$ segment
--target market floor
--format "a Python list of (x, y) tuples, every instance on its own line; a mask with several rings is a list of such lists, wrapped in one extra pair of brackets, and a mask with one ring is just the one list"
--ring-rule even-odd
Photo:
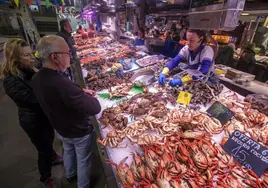
[[(6, 96), (2, 96), (0, 92), (0, 188), (41, 188), (43, 187), (39, 180), (39, 175), (37, 165), (37, 153), (34, 147), (18, 123), (17, 109), (13, 101)], [(97, 153), (96, 145), (93, 145), (94, 150), (93, 161), (93, 167), (92, 167), (94, 183), (91, 188), (105, 188), (106, 186), (105, 179), (101, 163)], [(65, 178), (64, 169), (62, 165), (57, 166), (53, 167), (52, 175), (56, 183), (59, 188), (76, 188), (76, 182), (71, 184), (67, 182)], [(60, 141), (56, 139), (54, 143), (54, 147), (57, 153), (62, 155), (62, 149)]]

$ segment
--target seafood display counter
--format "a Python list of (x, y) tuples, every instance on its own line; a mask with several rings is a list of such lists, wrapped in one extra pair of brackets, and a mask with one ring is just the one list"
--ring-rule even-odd
[[(146, 61), (144, 68), (124, 73), (119, 79), (114, 73), (108, 74), (104, 66), (108, 67), (109, 61), (103, 57), (93, 63), (87, 63), (88, 69), (96, 66), (94, 74), (89, 72), (86, 79), (88, 88), (97, 90), (96, 96), (101, 104), (102, 112), (96, 116), (95, 129), (99, 138), (97, 139), (100, 155), (102, 159), (108, 187), (139, 187), (143, 188), (212, 187), (268, 187), (268, 177), (266, 172), (260, 178), (252, 171), (241, 165), (230, 155), (223, 150), (222, 146), (236, 129), (252, 138), (256, 143), (268, 146), (268, 119), (267, 115), (268, 103), (268, 98), (264, 96), (246, 98), (216, 82), (208, 82), (194, 81), (179, 87), (172, 88), (168, 85), (160, 86), (155, 82), (159, 75), (160, 71), (168, 60), (164, 58), (158, 58), (152, 57), (156, 64), (150, 64), (148, 58), (143, 58), (134, 51), (130, 55), (125, 52), (123, 56), (135, 56)], [(205, 111), (216, 101), (228, 107), (234, 115), (227, 123), (223, 124)], [(186, 105), (181, 104), (179, 97), (183, 93), (186, 98), (191, 95), (190, 104)], [(136, 73), (148, 73), (152, 73), (150, 81), (145, 83), (142, 76), (138, 77)], [(116, 50), (115, 55), (121, 52)], [(171, 72), (170, 75), (178, 74)], [(107, 55), (106, 57), (115, 58)]]
[[(220, 186), (227, 187), (236, 184), (240, 187), (267, 187), (267, 177), (263, 176), (260, 178), (256, 177), (253, 172), (237, 164), (234, 159), (220, 147), (235, 130), (245, 133), (258, 142), (267, 146), (268, 120), (266, 115), (250, 107), (250, 103), (244, 101), (244, 97), (237, 94), (224, 87), (216, 96), (213, 89), (209, 86), (211, 93), (215, 95), (207, 105), (197, 105), (191, 108), (181, 105), (175, 103), (175, 99), (168, 87), (165, 92), (151, 85), (148, 89), (148, 93), (138, 94), (131, 92), (124, 98), (112, 101), (98, 97), (103, 109), (102, 113), (97, 116), (100, 125), (99, 129), (101, 138), (97, 139), (101, 148), (105, 148), (107, 155), (107, 163), (111, 164), (116, 167), (113, 170), (118, 183), (118, 187), (201, 187), (199, 186), (214, 187)], [(234, 118), (224, 126), (219, 121), (209, 116), (205, 111), (214, 101), (219, 101), (230, 108), (235, 114)], [(100, 91), (98, 96), (104, 91)], [(252, 181), (247, 182), (248, 178)], [(191, 85), (202, 84), (196, 83)]]

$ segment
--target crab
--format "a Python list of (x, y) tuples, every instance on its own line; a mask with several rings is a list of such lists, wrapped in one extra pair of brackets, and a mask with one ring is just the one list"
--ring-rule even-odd
[(108, 132), (106, 136), (103, 140), (97, 139), (98, 143), (104, 146), (106, 146), (108, 143), (112, 148), (119, 147), (127, 147), (125, 146), (119, 146), (120, 143), (122, 143), (125, 137), (125, 133), (123, 131), (115, 130), (111, 130), (113, 131)]
[(227, 136), (231, 136), (232, 134), (235, 130), (239, 130), (239, 131), (244, 133), (247, 132), (247, 127), (243, 125), (243, 123), (235, 119), (233, 119), (226, 125), (225, 130), (225, 135)]
[(110, 88), (109, 89), (110, 99), (114, 97), (124, 97), (129, 95), (129, 92), (132, 86), (132, 83), (125, 83), (117, 87), (113, 90)]
[(158, 165), (159, 167), (160, 158), (154, 150), (150, 147), (143, 146), (144, 151), (144, 155), (146, 166), (150, 169), (152, 173), (147, 173), (147, 169), (146, 171), (146, 175), (147, 179), (151, 179), (151, 175), (156, 173), (157, 169)]
[(209, 133), (214, 134), (218, 134), (222, 131), (224, 127), (221, 125), (220, 121), (212, 117), (207, 116), (209, 115), (203, 114), (202, 113), (194, 117), (194, 119), (196, 122), (197, 126), (200, 130), (204, 130)]
[[(146, 145), (157, 144), (164, 145), (165, 143), (165, 137), (163, 137), (159, 135), (143, 134), (142, 135), (138, 137), (138, 139), (137, 144), (140, 145)], [(133, 143), (133, 140), (132, 141)]]
[(135, 183), (134, 176), (129, 167), (126, 163), (124, 166), (124, 164), (128, 158), (127, 156), (126, 158), (125, 158), (121, 161), (120, 161), (119, 165), (118, 165), (112, 161), (106, 161), (110, 164), (115, 166), (116, 167), (116, 171), (118, 176), (120, 180), (124, 186), (126, 188), (131, 188), (133, 187)]
[(204, 153), (200, 151), (200, 150), (196, 142), (192, 142), (194, 143), (189, 143), (190, 154), (192, 159), (194, 163), (197, 168), (203, 171), (204, 170), (208, 169), (208, 167), (212, 164), (208, 163), (211, 161), (209, 161)]
[(145, 179), (145, 167), (143, 163), (142, 158), (137, 152), (137, 154), (133, 153), (132, 152), (133, 160), (133, 161), (130, 167), (131, 170), (133, 174), (136, 181), (140, 181), (144, 179)]
[(180, 186), (178, 182), (179, 181), (177, 181), (171, 177), (166, 169), (159, 169), (158, 172), (156, 180), (156, 183), (159, 188), (180, 188)]
[(123, 131), (126, 135), (131, 140), (141, 135), (147, 128), (147, 127), (142, 125), (142, 121), (137, 121), (139, 122), (136, 122), (132, 124), (127, 126)]
[(179, 108), (171, 110), (169, 114), (168, 113), (169, 118), (169, 122), (173, 124), (177, 124), (181, 126), (184, 130), (194, 129), (196, 125), (193, 122), (193, 118), (195, 114), (194, 111), (190, 110), (187, 108)]

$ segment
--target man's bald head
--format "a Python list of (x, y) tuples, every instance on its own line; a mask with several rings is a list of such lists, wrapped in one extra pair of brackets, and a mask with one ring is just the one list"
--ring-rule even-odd
[(60, 50), (61, 49), (61, 45), (64, 45), (64, 42), (67, 46), (67, 44), (63, 38), (59, 36), (53, 35), (48, 35), (43, 37), (42, 37), (40, 41), (39, 41), (37, 46), (37, 50), (39, 54), (39, 57), (45, 62), (49, 61), (49, 56), (54, 52), (56, 52)]
[(54, 70), (65, 71), (69, 66), (70, 68), (70, 60), (71, 56), (69, 47), (68, 45), (62, 37), (54, 35), (47, 35), (49, 36), (44, 36), (39, 42), (37, 48), (40, 57), (42, 61), (44, 67), (54, 69)]

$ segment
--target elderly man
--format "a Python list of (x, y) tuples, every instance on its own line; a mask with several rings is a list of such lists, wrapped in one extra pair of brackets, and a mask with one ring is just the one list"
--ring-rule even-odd
[(64, 149), (64, 164), (66, 172), (66, 176), (68, 181), (74, 180), (77, 174), (78, 180), (78, 188), (89, 188), (90, 186), (91, 149), (91, 141), (93, 128), (89, 117), (97, 114), (102, 110), (98, 101), (94, 96), (95, 92), (91, 90), (82, 89), (65, 76), (64, 72), (70, 65), (70, 48), (63, 38), (55, 35), (49, 35), (42, 38), (39, 42), (37, 48), (43, 63), (43, 67), (39, 71), (32, 80), (32, 84), (33, 90), (44, 112), (58, 133), (60, 139), (62, 140)]

